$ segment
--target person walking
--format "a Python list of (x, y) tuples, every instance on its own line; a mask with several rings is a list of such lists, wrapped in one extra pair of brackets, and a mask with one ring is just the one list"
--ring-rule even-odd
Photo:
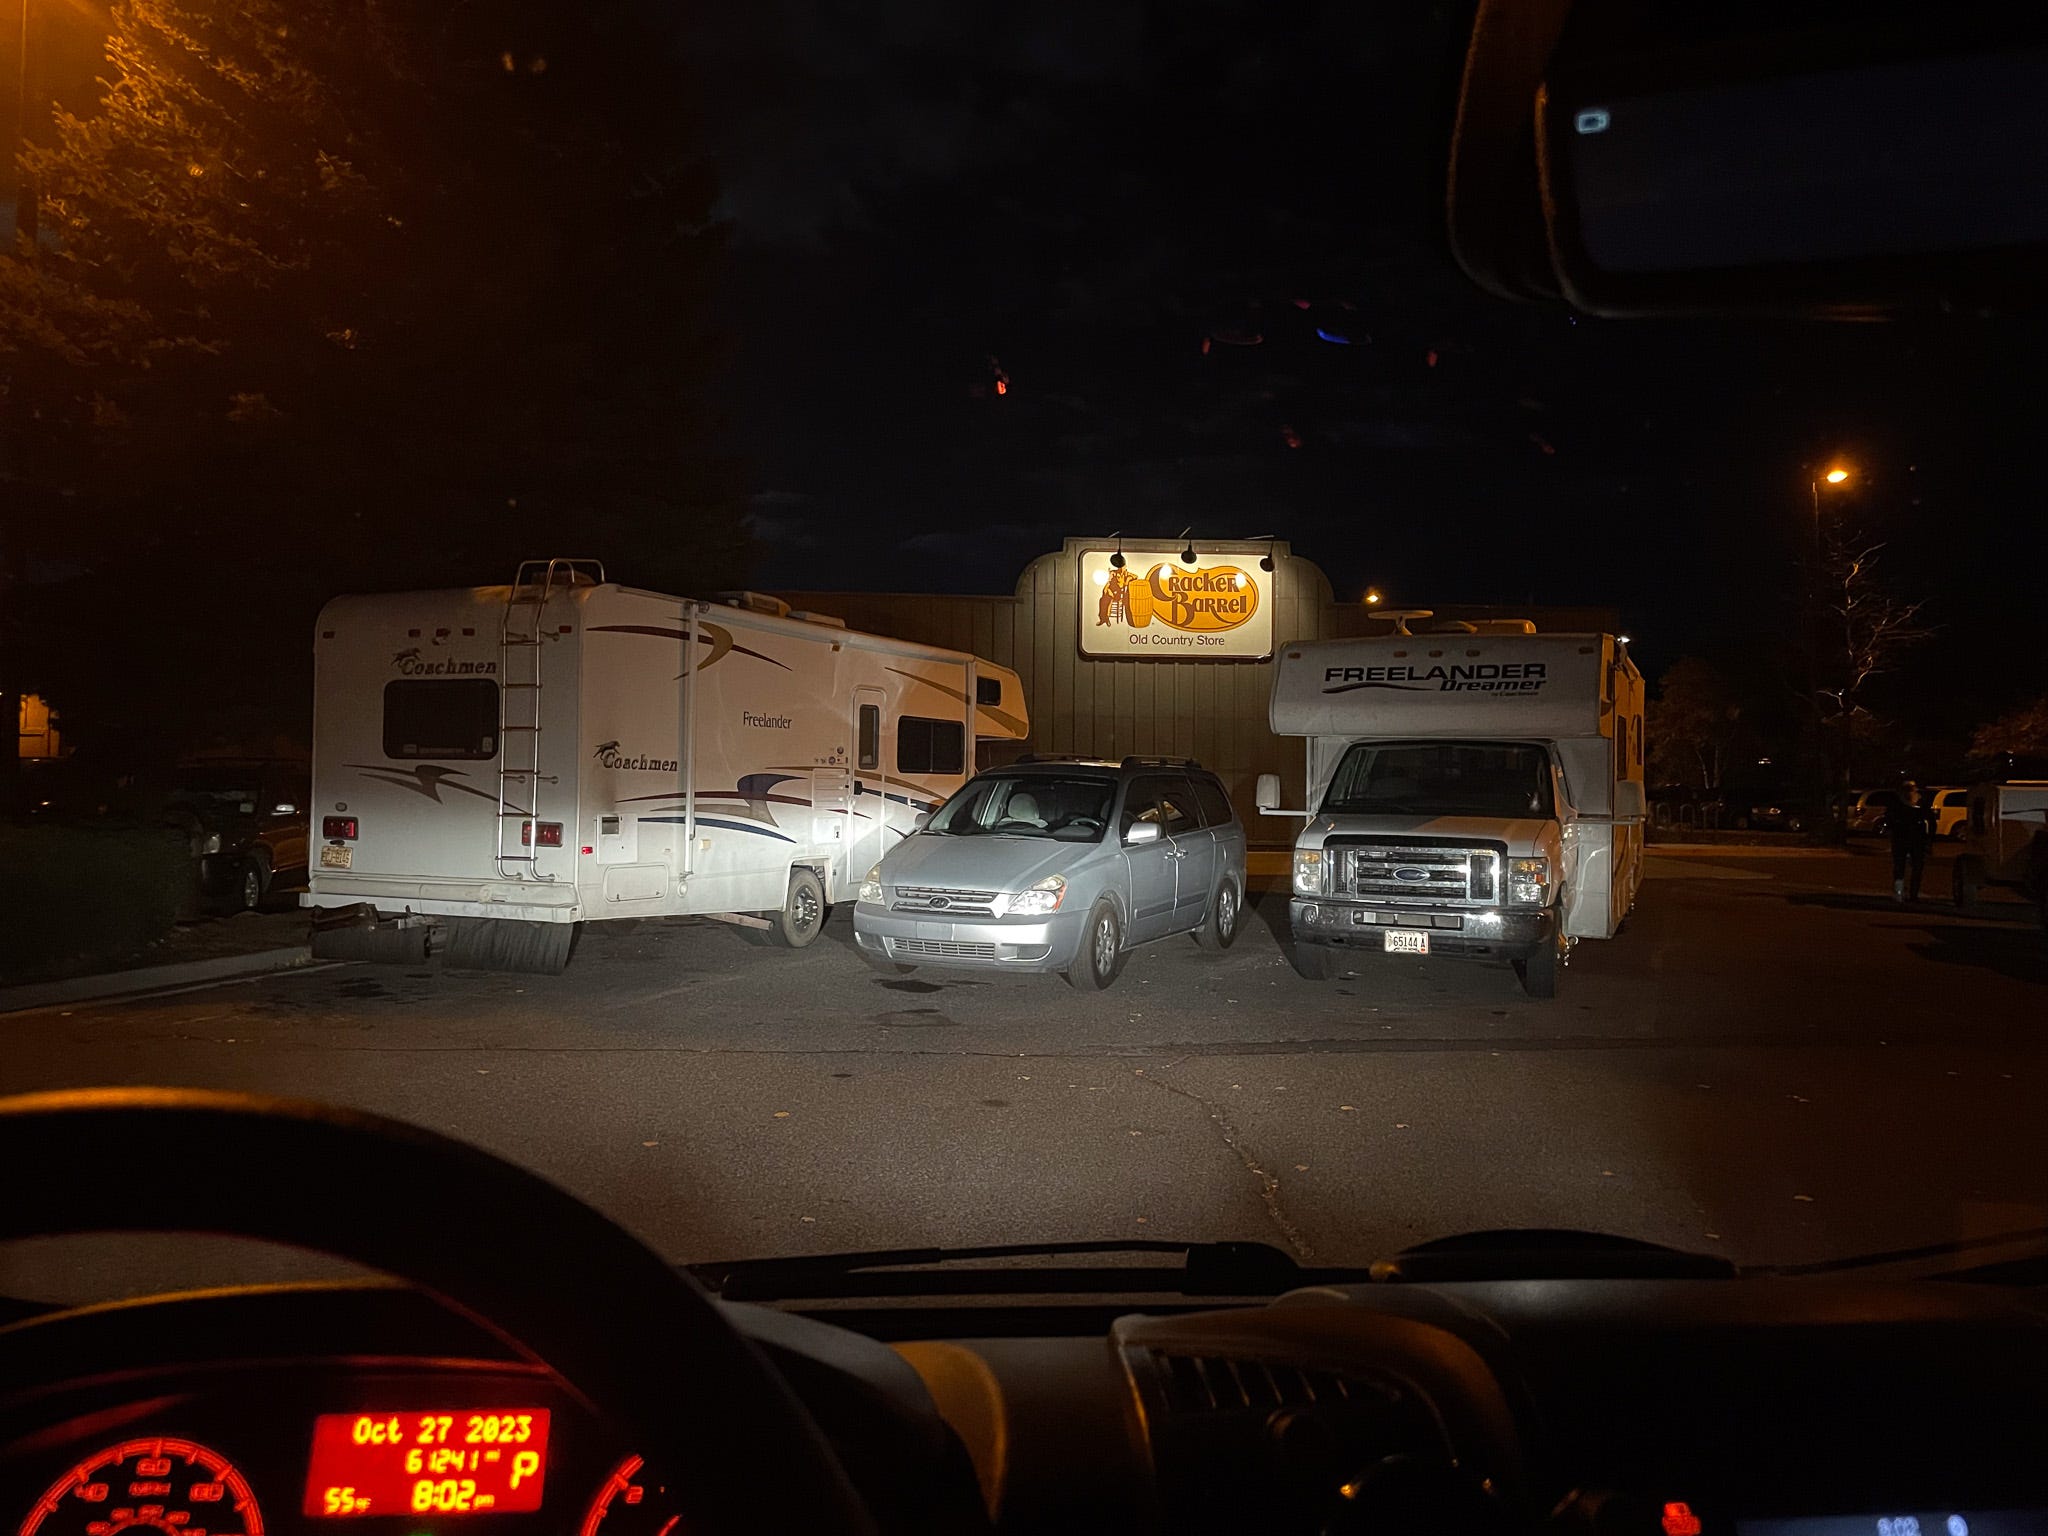
[(1899, 802), (1886, 817), (1886, 827), (1891, 843), (1894, 899), (1901, 904), (1918, 901), (1932, 833), (1930, 813), (1917, 786), (1908, 784)]

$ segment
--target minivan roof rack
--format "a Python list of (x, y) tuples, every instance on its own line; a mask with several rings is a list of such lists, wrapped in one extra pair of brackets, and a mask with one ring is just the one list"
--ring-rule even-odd
[(1144, 767), (1165, 767), (1198, 768), (1202, 766), (1197, 759), (1189, 757), (1138, 755), (1131, 755), (1123, 758), (1120, 765), (1125, 768)]
[(1079, 754), (1037, 753), (1026, 753), (1012, 760), (1014, 764), (1028, 765), (1033, 764), (1085, 763), (1106, 765), (1106, 759)]

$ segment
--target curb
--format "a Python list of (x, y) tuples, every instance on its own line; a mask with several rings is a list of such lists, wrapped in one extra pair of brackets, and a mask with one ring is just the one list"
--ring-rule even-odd
[(0, 1015), (39, 1010), (72, 1003), (122, 998), (133, 995), (219, 983), (311, 965), (313, 961), (310, 946), (304, 945), (196, 961), (96, 974), (37, 984), (0, 989)]

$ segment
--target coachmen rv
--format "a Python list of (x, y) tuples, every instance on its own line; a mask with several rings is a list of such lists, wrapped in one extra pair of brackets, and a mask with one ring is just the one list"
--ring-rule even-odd
[(1275, 733), (1307, 738), (1306, 808), (1282, 813), (1278, 776), (1262, 776), (1257, 797), (1262, 812), (1308, 817), (1295, 846), (1291, 919), (1298, 967), (1313, 978), (1374, 952), (1397, 955), (1475, 954), (1509, 960), (1533, 996), (1552, 997), (1573, 942), (1613, 936), (1633, 904), (1641, 876), (1643, 821), (1643, 682), (1622, 641), (1607, 635), (1538, 634), (1523, 620), (1432, 632), (1286, 645), (1281, 649), (1269, 711)]
[(317, 620), (313, 787), (316, 848), (309, 880), (316, 955), (415, 960), (432, 944), (459, 965), (548, 972), (566, 965), (575, 924), (615, 918), (697, 914), (740, 922), (789, 947), (813, 941), (831, 904), (852, 900), (861, 875), (974, 772), (979, 744), (1023, 741), (1028, 728), (1017, 674), (969, 655), (862, 633), (749, 593), (710, 603), (607, 583), (596, 562), (559, 560), (525, 565), (512, 586), (335, 598)]

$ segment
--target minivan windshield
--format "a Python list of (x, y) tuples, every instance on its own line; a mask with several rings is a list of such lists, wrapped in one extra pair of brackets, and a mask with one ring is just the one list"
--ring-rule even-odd
[(1322, 807), (1323, 814), (1372, 814), (1499, 817), (1550, 817), (1553, 801), (1548, 753), (1543, 747), (1526, 743), (1475, 742), (1353, 743), (1339, 764)]
[(932, 818), (924, 830), (938, 835), (961, 836), (990, 834), (1091, 842), (1099, 841), (1106, 826), (1117, 785), (1112, 777), (993, 774), (976, 777), (955, 794)]

